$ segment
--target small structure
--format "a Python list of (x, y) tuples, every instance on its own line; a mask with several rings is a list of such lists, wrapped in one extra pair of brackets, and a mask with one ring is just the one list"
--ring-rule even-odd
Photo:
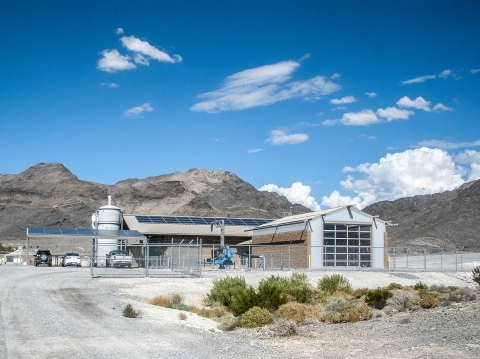
[(252, 245), (257, 245), (255, 249), (266, 255), (278, 252), (285, 252), (285, 245), (289, 246), (291, 266), (295, 268), (330, 269), (367, 268), (382, 269), (388, 267), (387, 262), (388, 237), (386, 230), (386, 222), (376, 216), (372, 216), (352, 206), (345, 206), (285, 217), (253, 228)]

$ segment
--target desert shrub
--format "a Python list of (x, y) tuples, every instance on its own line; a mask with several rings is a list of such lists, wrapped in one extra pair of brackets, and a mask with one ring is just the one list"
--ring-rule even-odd
[(360, 289), (356, 289), (353, 293), (354, 298), (358, 299), (366, 295), (370, 290), (369, 288), (358, 288)]
[(244, 327), (251, 328), (259, 327), (269, 323), (273, 321), (273, 315), (266, 309), (256, 306), (251, 308), (241, 316), (240, 325)]
[(476, 298), (476, 294), (472, 292), (471, 288), (465, 287), (461, 287), (449, 293), (449, 300), (456, 302), (467, 301), (475, 300)]
[(229, 308), (235, 316), (242, 315), (250, 309), (256, 306), (259, 306), (259, 302), (257, 294), (255, 290), (252, 286), (242, 289), (237, 289), (233, 297)]
[(377, 309), (382, 309), (386, 304), (388, 299), (392, 297), (394, 295), (387, 289), (383, 288), (379, 288), (372, 290), (368, 291), (365, 296), (365, 302), (370, 306)]
[(352, 290), (348, 279), (343, 276), (338, 274), (333, 275), (324, 277), (318, 281), (318, 289), (325, 293), (325, 294), (330, 295), (338, 291), (349, 292)]
[(160, 306), (167, 308), (171, 308), (172, 307), (172, 303), (170, 298), (166, 296), (162, 295), (158, 295), (153, 298), (149, 299), (148, 302), (150, 304)]
[(415, 284), (413, 288), (416, 290), (425, 290), (425, 292), (428, 288), (428, 285), (425, 284), (420, 281)]
[(460, 288), (456, 286), (447, 286), (447, 289), (450, 291), (454, 291)]
[(277, 310), (281, 305), (288, 303), (289, 299), (287, 295), (286, 282), (284, 278), (272, 276), (259, 282), (257, 293), (257, 302), (260, 307), (268, 310), (273, 311)]
[(472, 271), (472, 278), (476, 283), (480, 285), (480, 266), (476, 266)]
[(188, 317), (186, 313), (181, 312), (181, 313), (178, 314), (178, 316), (180, 320), (186, 320)]
[(311, 303), (314, 299), (315, 292), (311, 285), (308, 282), (306, 274), (302, 273), (298, 273), (294, 272), (291, 276), (286, 284), (286, 288), (285, 289), (287, 293), (291, 298), (291, 300), (301, 303)]
[(172, 304), (172, 309), (174, 309), (184, 311), (190, 311), (190, 307), (189, 306), (185, 304), (180, 302), (181, 303)]
[(295, 302), (290, 302), (281, 306), (275, 313), (280, 317), (289, 321), (293, 321), (298, 325), (304, 323), (307, 319), (321, 321), (322, 315), (315, 307)]
[(134, 309), (134, 308), (130, 303), (126, 305), (123, 310), (123, 316), (130, 318), (137, 318), (140, 314), (140, 312)]
[(403, 289), (403, 286), (401, 284), (395, 283), (393, 283), (393, 282), (389, 284), (386, 288), (386, 289), (391, 290), (399, 289)]
[(174, 293), (170, 295), (170, 299), (172, 303), (172, 305), (174, 305), (182, 303), (184, 298), (183, 297), (182, 295), (177, 293)]
[(433, 308), (438, 306), (440, 303), (439, 299), (433, 294), (432, 293), (429, 293), (422, 295), (419, 300), (418, 303), (422, 308), (427, 309)]
[(328, 323), (333, 324), (333, 323), (352, 322), (356, 322), (362, 320), (367, 320), (373, 318), (373, 311), (367, 304), (362, 301), (350, 302), (341, 297), (337, 297), (332, 300), (325, 306), (324, 311), (323, 320)]
[(217, 302), (226, 307), (230, 308), (234, 294), (238, 291), (247, 288), (247, 285), (243, 277), (228, 277), (221, 279), (213, 281), (213, 287), (207, 295), (205, 299), (205, 303), (209, 304)]
[(432, 285), (429, 287), (429, 291), (432, 292), (444, 293), (448, 293), (449, 291), (445, 285)]
[(411, 304), (411, 300), (415, 298), (418, 298), (417, 292), (399, 290), (395, 290), (391, 293), (393, 294), (391, 298), (387, 299), (387, 306), (388, 306), (398, 311), (398, 312), (402, 312), (410, 308)]
[(258, 337), (266, 339), (266, 338), (285, 337), (295, 335), (297, 332), (296, 324), (294, 322), (279, 318), (273, 320), (273, 322), (261, 328), (257, 329), (257, 333)]
[(240, 324), (240, 317), (236, 317), (231, 315), (229, 316), (225, 316), (221, 318), (220, 323), (217, 327), (219, 329), (223, 331), (229, 331), (233, 330), (239, 326)]

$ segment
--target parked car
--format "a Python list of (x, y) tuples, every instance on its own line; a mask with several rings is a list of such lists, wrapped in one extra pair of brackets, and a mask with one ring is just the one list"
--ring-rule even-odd
[(71, 266), (81, 267), (81, 258), (78, 253), (71, 252), (67, 252), (62, 258), (62, 259), (61, 263), (62, 267)]
[(35, 253), (34, 265), (36, 266), (43, 265), (52, 266), (52, 256), (50, 251), (48, 250), (37, 250), (36, 255)]
[(132, 263), (133, 259), (125, 250), (111, 250), (106, 256), (106, 267), (114, 267), (118, 266), (125, 267), (132, 267)]

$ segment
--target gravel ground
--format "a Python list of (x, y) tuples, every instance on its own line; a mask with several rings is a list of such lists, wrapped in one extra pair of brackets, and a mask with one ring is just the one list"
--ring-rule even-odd
[[(297, 334), (289, 337), (269, 337), (264, 330), (238, 330), (231, 332), (220, 332), (216, 322), (187, 313), (187, 320), (180, 320), (178, 311), (150, 305), (145, 302), (159, 293), (165, 295), (176, 293), (183, 295), (185, 304), (201, 306), (203, 298), (213, 286), (214, 280), (228, 276), (243, 276), (249, 284), (255, 285), (263, 278), (273, 275), (289, 276), (292, 272), (251, 272), (229, 271), (204, 272), (202, 278), (90, 278), (87, 268), (40, 268), (3, 265), (0, 269), (0, 358), (56, 358), (61, 356), (99, 358), (137, 357), (142, 358), (216, 358), (235, 357), (252, 358), (260, 356), (271, 358), (468, 358), (480, 357), (480, 305), (478, 300), (430, 310), (421, 310), (378, 317), (370, 321), (348, 324), (314, 324), (297, 327)], [(385, 286), (393, 282), (405, 285), (412, 285), (420, 281), (429, 285), (436, 284), (476, 287), (470, 273), (408, 272), (334, 272), (304, 271), (313, 286), (322, 276), (339, 273), (347, 277), (354, 288)], [(122, 309), (128, 302), (141, 312), (141, 318), (134, 319), (122, 317)]]

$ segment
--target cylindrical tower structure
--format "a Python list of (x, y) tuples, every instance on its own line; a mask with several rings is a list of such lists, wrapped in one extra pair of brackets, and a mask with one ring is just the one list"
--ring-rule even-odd
[[(108, 199), (108, 204), (99, 208), (92, 216), (92, 226), (94, 229), (105, 230), (117, 230), (121, 229), (122, 217), (120, 208), (113, 205), (111, 196), (109, 194)], [(118, 248), (118, 239), (106, 239), (98, 238), (97, 241), (97, 259), (96, 257), (97, 266), (106, 266), (106, 255), (112, 250), (120, 249)]]

